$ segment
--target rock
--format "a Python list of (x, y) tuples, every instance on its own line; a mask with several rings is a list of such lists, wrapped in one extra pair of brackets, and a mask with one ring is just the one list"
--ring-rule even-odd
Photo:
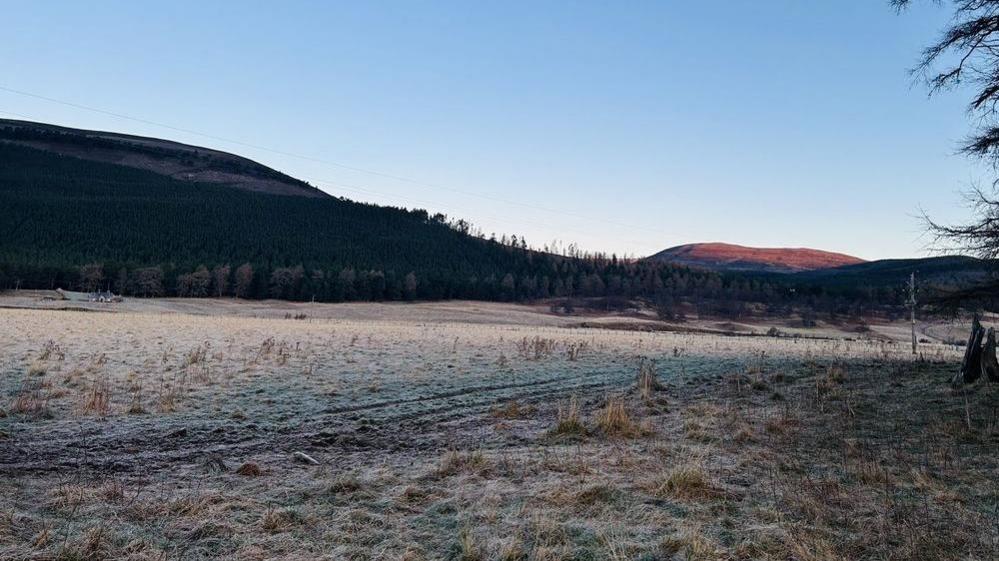
[(297, 451), (292, 454), (292, 459), (298, 462), (313, 465), (318, 465), (321, 463), (319, 461), (301, 451)]

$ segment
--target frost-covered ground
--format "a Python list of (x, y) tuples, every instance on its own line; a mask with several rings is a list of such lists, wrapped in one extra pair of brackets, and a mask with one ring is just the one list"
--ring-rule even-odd
[[(181, 301), (151, 301), (106, 312), (0, 308), (0, 485), (11, 491), (0, 498), (0, 558), (40, 555), (86, 558), (272, 558), (440, 559), (709, 558), (737, 556), (787, 558), (796, 541), (825, 540), (833, 547), (870, 547), (847, 528), (796, 527), (800, 514), (781, 502), (773, 470), (787, 468), (789, 447), (810, 446), (823, 478), (842, 468), (835, 485), (854, 485), (858, 468), (909, 487), (917, 476), (937, 485), (933, 463), (917, 466), (884, 456), (869, 443), (885, 439), (861, 420), (887, 421), (882, 406), (931, 427), (951, 429), (952, 413), (934, 415), (895, 396), (889, 405), (878, 395), (892, 378), (901, 396), (945, 394), (938, 381), (960, 356), (953, 346), (923, 345), (923, 361), (913, 362), (904, 344), (881, 340), (824, 340), (585, 329), (528, 307), (468, 303), (324, 306), (225, 302), (215, 307)], [(830, 465), (845, 446), (858, 448), (857, 464)], [(994, 446), (993, 432), (974, 432), (976, 446)], [(977, 466), (972, 475), (996, 470), (994, 461)], [(637, 379), (644, 372), (656, 382), (642, 390)], [(972, 495), (996, 498), (994, 489), (974, 489)], [(843, 493), (875, 493), (877, 485)], [(969, 506), (961, 525), (979, 511)], [(916, 384), (920, 392), (901, 391), (905, 384)]]

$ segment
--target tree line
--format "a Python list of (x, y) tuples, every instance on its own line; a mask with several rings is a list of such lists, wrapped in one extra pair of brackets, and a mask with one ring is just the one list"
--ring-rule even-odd
[(232, 297), (326, 302), (461, 299), (521, 301), (555, 298), (643, 298), (680, 311), (691, 301), (714, 313), (738, 317), (751, 302), (779, 311), (805, 305), (816, 309), (846, 311), (894, 302), (890, 289), (794, 287), (778, 279), (715, 274), (655, 262), (584, 253), (574, 246), (552, 245), (533, 250), (522, 236), (487, 236), (463, 220), (451, 220), (441, 214), (364, 204), (337, 198), (316, 199), (252, 193), (223, 186), (183, 182), (142, 170), (73, 158), (0, 142), (0, 191), (6, 207), (0, 214), (0, 288), (107, 290), (130, 296)]

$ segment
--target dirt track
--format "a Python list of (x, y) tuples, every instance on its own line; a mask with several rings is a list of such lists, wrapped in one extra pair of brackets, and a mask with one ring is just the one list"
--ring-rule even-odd
[[(614, 365), (602, 368), (584, 363), (568, 374), (562, 365), (543, 362), (500, 383), (470, 384), (456, 377), (414, 387), (381, 389), (367, 398), (348, 404), (331, 397), (293, 390), (270, 390), (269, 398), (281, 402), (279, 422), (267, 422), (275, 414), (264, 405), (247, 405), (238, 419), (184, 412), (167, 415), (120, 415), (102, 419), (88, 417), (15, 423), (0, 456), (0, 473), (56, 472), (86, 468), (106, 473), (148, 473), (183, 465), (196, 465), (215, 457), (230, 459), (286, 456), (301, 450), (330, 464), (367, 463), (390, 454), (396, 462), (411, 454), (437, 454), (447, 448), (492, 447), (524, 444), (523, 432), (536, 432), (537, 426), (508, 431), (502, 440), (482, 441), (482, 428), (492, 422), (490, 411), (509, 400), (550, 410), (552, 403), (575, 394), (585, 403), (598, 401), (608, 393), (628, 390), (635, 380), (633, 370)], [(718, 374), (697, 376), (697, 383), (714, 384), (723, 370), (743, 364), (738, 360), (718, 363)], [(697, 361), (678, 362), (673, 370), (696, 371)], [(662, 372), (673, 380), (669, 386), (679, 383), (680, 372)]]

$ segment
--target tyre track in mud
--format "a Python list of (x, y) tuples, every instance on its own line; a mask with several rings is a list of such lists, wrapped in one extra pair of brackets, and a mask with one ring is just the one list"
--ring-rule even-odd
[[(263, 454), (285, 454), (301, 449), (330, 460), (361, 459), (396, 453), (414, 454), (437, 453), (443, 448), (468, 445), (496, 447), (524, 442), (494, 435), (483, 441), (484, 428), (490, 421), (483, 418), (496, 403), (512, 400), (528, 403), (547, 402), (573, 394), (585, 399), (630, 381), (631, 375), (617, 368), (503, 384), (491, 384), (457, 388), (419, 397), (328, 408), (315, 415), (294, 415), (287, 426), (184, 414), (156, 417), (116, 416), (104, 421), (88, 419), (6, 423), (10, 437), (0, 442), (0, 475), (81, 470), (111, 473), (150, 473), (180, 465), (196, 465), (214, 457), (237, 462)], [(315, 394), (303, 394), (301, 399), (318, 400)]]

